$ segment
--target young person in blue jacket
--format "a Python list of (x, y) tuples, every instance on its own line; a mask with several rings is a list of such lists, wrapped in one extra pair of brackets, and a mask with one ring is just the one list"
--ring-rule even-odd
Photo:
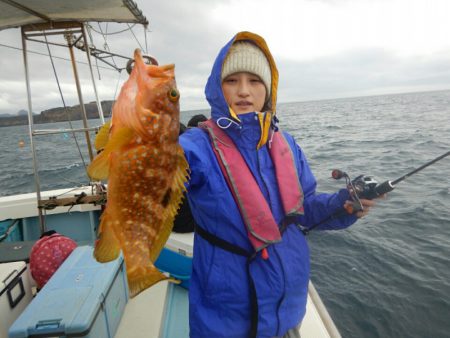
[(292, 137), (278, 128), (275, 116), (278, 78), (276, 65), (263, 38), (250, 32), (240, 32), (223, 47), (216, 59), (205, 89), (206, 97), (211, 107), (211, 119), (199, 128), (189, 129), (179, 137), (191, 170), (187, 196), (197, 226), (194, 243), (193, 269), (189, 292), (190, 337), (198, 338), (298, 337), (298, 329), (305, 314), (309, 276), (309, 251), (303, 230), (319, 224), (318, 229), (343, 229), (355, 222), (357, 218), (365, 215), (374, 202), (362, 199), (364, 210), (352, 215), (341, 212), (345, 204), (352, 203), (348, 191), (343, 189), (333, 194), (316, 194), (316, 182), (303, 152)]

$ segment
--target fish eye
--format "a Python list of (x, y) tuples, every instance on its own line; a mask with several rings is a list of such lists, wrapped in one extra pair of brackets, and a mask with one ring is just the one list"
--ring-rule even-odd
[(175, 88), (171, 88), (168, 93), (168, 97), (170, 101), (174, 102), (178, 101), (180, 96), (179, 91)]

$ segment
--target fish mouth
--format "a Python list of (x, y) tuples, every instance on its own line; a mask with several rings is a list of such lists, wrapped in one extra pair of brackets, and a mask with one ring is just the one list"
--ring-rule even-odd
[(175, 65), (173, 64), (169, 64), (165, 65), (157, 66), (160, 67), (162, 71), (166, 71), (171, 70), (175, 68)]

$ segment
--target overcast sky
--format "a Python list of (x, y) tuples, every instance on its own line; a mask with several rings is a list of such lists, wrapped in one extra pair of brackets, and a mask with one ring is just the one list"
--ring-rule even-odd
[[(249, 30), (262, 35), (266, 40), (276, 60), (280, 72), (279, 103), (286, 102), (419, 91), (450, 89), (450, 1), (446, 0), (265, 0), (239, 0), (159, 1), (137, 0), (138, 5), (150, 22), (147, 34), (148, 51), (162, 63), (175, 63), (177, 81), (181, 94), (181, 110), (209, 108), (202, 92), (214, 60), (220, 48), (238, 31)], [(2, 46), (21, 47), (19, 29), (0, 30), (0, 113), (14, 113), (27, 107), (21, 51)], [(35, 112), (62, 105), (49, 58), (42, 55), (30, 54), (33, 106)], [(126, 79), (126, 74), (102, 68), (95, 72), (101, 100), (114, 99), (116, 86)], [(70, 62), (57, 59), (55, 64), (67, 106), (77, 104), (77, 97)], [(131, 56), (138, 43), (130, 31), (106, 36), (107, 48), (121, 55)], [(80, 63), (84, 100), (88, 102), (94, 99), (86, 66)], [(94, 29), (113, 33), (128, 27), (109, 24), (93, 24)], [(132, 28), (141, 46), (145, 49), (145, 36), (143, 27), (136, 26)], [(105, 38), (92, 30), (95, 46), (100, 49), (105, 47)], [(69, 58), (68, 50), (58, 47), (51, 47), (52, 55)], [(28, 45), (30, 50), (47, 53), (45, 46), (32, 42)], [(86, 61), (82, 54), (76, 53), (79, 61)]]

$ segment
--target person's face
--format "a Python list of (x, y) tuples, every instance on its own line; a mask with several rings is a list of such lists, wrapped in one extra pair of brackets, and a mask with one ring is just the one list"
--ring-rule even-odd
[(257, 75), (245, 72), (240, 72), (227, 76), (222, 83), (222, 89), (226, 101), (236, 114), (242, 114), (250, 112), (261, 112), (265, 103), (266, 91), (265, 85)]

